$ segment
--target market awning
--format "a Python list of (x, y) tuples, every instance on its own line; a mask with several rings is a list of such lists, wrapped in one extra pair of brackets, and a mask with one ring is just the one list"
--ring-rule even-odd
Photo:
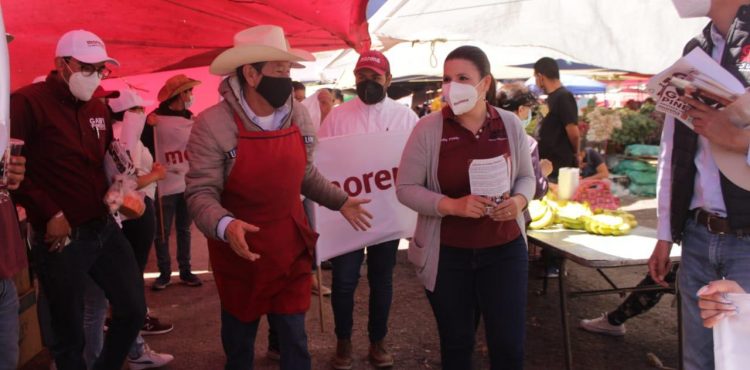
[(118, 59), (123, 65), (114, 71), (116, 75), (133, 75), (165, 70), (187, 68), (206, 65), (223, 49), (231, 46), (233, 36), (237, 31), (260, 24), (276, 24), (284, 28), (292, 46), (313, 52), (318, 51), (348, 48), (359, 50), (370, 48), (370, 39), (365, 15), (367, 0), (210, 0), (93, 1), (87, 0), (36, 0), (32, 1), (2, 1), (6, 29), (16, 37), (9, 47), (11, 66), (11, 82), (14, 89), (29, 83), (37, 76), (45, 74), (53, 67), (54, 50), (58, 39), (65, 32), (75, 29), (86, 29), (99, 35), (106, 43), (109, 54)]

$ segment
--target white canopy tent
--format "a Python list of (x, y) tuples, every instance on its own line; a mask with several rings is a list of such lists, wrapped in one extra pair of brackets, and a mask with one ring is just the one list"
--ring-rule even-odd
[[(664, 0), (469, 0), (458, 2), (451, 0), (414, 1), (400, 0), (389, 0), (369, 20), (374, 49), (383, 50), (390, 62), (393, 76), (427, 75), (442, 76), (442, 62), (450, 51), (461, 45), (476, 45), (487, 53), (492, 64), (493, 75), (499, 79), (527, 79), (532, 73), (530, 69), (507, 66), (531, 63), (545, 56), (601, 66), (610, 70), (620, 70), (651, 74), (658, 72), (670, 65), (680, 56), (683, 45), (707, 23), (707, 19), (679, 19), (670, 1)], [(307, 69), (293, 71), (293, 78), (303, 81), (335, 82), (337, 87), (350, 87), (354, 85), (352, 72), (358, 56), (354, 50), (346, 50), (316, 53), (317, 62), (307, 63)], [(593, 75), (612, 72), (593, 70), (568, 71), (572, 74)]]
[(454, 0), (437, 0), (423, 1), (389, 0), (370, 20), (370, 33), (377, 37), (408, 41), (415, 40), (428, 41), (438, 39), (461, 42), (479, 42), (489, 45), (503, 47), (540, 48), (548, 51), (549, 56), (562, 55), (567, 59), (608, 68), (650, 74), (654, 74), (666, 68), (679, 58), (684, 44), (707, 24), (707, 19), (680, 19), (669, 0), (468, 0), (459, 2)]

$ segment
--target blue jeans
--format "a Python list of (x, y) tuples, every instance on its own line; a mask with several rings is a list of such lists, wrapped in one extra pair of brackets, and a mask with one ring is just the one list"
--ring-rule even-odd
[(94, 369), (116, 369), (122, 365), (130, 347), (142, 326), (146, 312), (142, 278), (139, 272), (132, 249), (119, 228), (110, 217), (105, 221), (93, 221), (75, 229), (72, 242), (61, 253), (48, 251), (49, 245), (40, 240), (43, 233), (37, 235), (32, 250), (33, 261), (48, 303), (54, 337), (49, 348), (54, 357), (58, 370), (79, 369), (86, 368), (83, 356), (84, 342), (84, 307), (86, 279), (90, 278), (104, 291), (112, 306), (112, 321), (101, 352), (94, 365)]
[(0, 370), (15, 370), (17, 367), (19, 352), (18, 344), (19, 340), (19, 303), (16, 288), (12, 279), (0, 279)]
[(91, 278), (87, 278), (85, 283), (84, 302), (84, 314), (83, 318), (84, 338), (85, 342), (83, 354), (87, 369), (92, 369), (95, 362), (102, 350), (104, 341), (104, 334), (103, 329), (108, 309), (108, 301), (103, 291)]
[(446, 370), (463, 370), (472, 368), (472, 353), (474, 349), (476, 309), (478, 307), (484, 320), (487, 344), (490, 358), (491, 369), (523, 369), (528, 270), (527, 251), (524, 239), (520, 237), (509, 243), (496, 247), (481, 249), (470, 249), (441, 246), (435, 291), (426, 293), (436, 318), (440, 340), (442, 368)]
[[(371, 343), (383, 340), (387, 333), (388, 318), (393, 294), (392, 280), (399, 240), (394, 240), (367, 247), (367, 272), (370, 290), (369, 302), (368, 332)], [(351, 339), (353, 323), (354, 295), (360, 276), (360, 270), (364, 257), (364, 248), (331, 259), (332, 267), (332, 291), (331, 300), (334, 316), (336, 337), (341, 340)]]
[(703, 327), (696, 293), (703, 286), (714, 280), (725, 278), (737, 281), (746, 290), (750, 289), (750, 236), (739, 237), (731, 235), (718, 235), (709, 233), (706, 227), (699, 225), (692, 219), (687, 222), (682, 245), (682, 253), (680, 267), (678, 271), (678, 282), (681, 295), (684, 339), (683, 346), (684, 370), (703, 370), (714, 369), (713, 330)]
[[(280, 369), (285, 370), (311, 370), (311, 359), (307, 345), (307, 338), (305, 330), (305, 313), (299, 314), (268, 314), (267, 318), (274, 326), (278, 333), (280, 341)], [(225, 370), (252, 370), (254, 366), (254, 349), (259, 320), (249, 323), (241, 321), (222, 309), (221, 314), (221, 335), (222, 343), (227, 359)]]
[[(187, 204), (183, 193), (160, 197), (161, 205), (158, 199), (155, 206), (156, 220), (156, 231), (157, 237), (155, 245), (157, 260), (157, 265), (161, 274), (171, 274), (171, 260), (169, 248), (169, 239), (173, 220), (177, 221), (175, 227), (177, 235), (177, 259), (180, 273), (191, 272), (191, 236), (190, 227), (192, 223), (192, 219), (188, 211)], [(159, 223), (160, 217), (160, 212), (163, 212), (163, 227), (164, 235), (162, 235), (162, 227)]]
[[(91, 279), (87, 280), (84, 297), (84, 336), (85, 340), (84, 353), (84, 360), (88, 369), (91, 369), (102, 350), (104, 341), (104, 333), (103, 329), (109, 306), (109, 304), (103, 290)], [(145, 341), (139, 333), (129, 350), (128, 357), (134, 359), (140, 357), (144, 352)]]

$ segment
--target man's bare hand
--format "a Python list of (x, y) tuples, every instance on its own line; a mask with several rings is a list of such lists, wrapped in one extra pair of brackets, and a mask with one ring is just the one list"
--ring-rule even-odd
[(261, 257), (259, 254), (251, 252), (245, 237), (246, 233), (251, 232), (258, 232), (260, 229), (256, 226), (249, 224), (238, 219), (234, 219), (228, 226), (225, 231), (225, 237), (234, 252), (241, 257), (251, 261), (255, 261)]
[(648, 262), (649, 272), (653, 280), (658, 284), (665, 287), (669, 287), (669, 284), (664, 280), (671, 267), (670, 254), (672, 246), (672, 242), (661, 240), (659, 240), (656, 245)]
[(69, 237), (71, 233), (71, 228), (64, 214), (54, 215), (48, 222), (44, 241), (50, 244), (49, 252), (62, 252), (70, 241)]

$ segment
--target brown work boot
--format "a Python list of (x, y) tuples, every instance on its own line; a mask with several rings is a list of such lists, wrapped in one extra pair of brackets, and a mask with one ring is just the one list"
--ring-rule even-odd
[(393, 356), (386, 351), (383, 341), (379, 341), (377, 342), (371, 343), (369, 351), (369, 359), (372, 365), (378, 368), (385, 368), (392, 367), (394, 364)]
[(339, 339), (337, 342), (337, 346), (336, 353), (332, 360), (332, 368), (339, 370), (347, 370), (352, 369), (352, 345), (350, 339), (343, 340)]

